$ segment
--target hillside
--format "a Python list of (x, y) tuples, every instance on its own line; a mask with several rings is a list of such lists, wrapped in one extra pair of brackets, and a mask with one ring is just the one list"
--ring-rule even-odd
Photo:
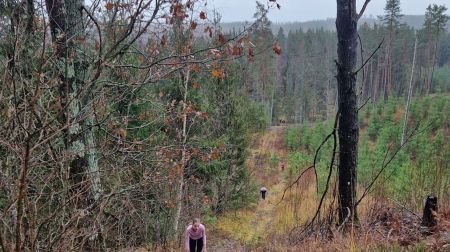
[[(330, 31), (336, 31), (335, 18), (329, 18), (324, 20), (315, 20), (303, 22), (272, 23), (271, 28), (273, 33), (276, 34), (281, 27), (284, 31), (286, 36), (290, 32), (298, 30), (302, 30), (306, 31), (310, 29), (313, 30), (322, 29)], [(401, 18), (401, 22), (405, 23), (409, 26), (413, 27), (414, 29), (418, 29), (422, 28), (425, 17), (424, 15), (405, 15)], [(249, 25), (245, 22), (225, 22), (220, 24), (222, 25), (224, 31), (227, 32), (231, 31), (234, 29), (237, 31)], [(364, 16), (359, 22), (360, 25), (366, 23), (372, 26), (376, 23), (379, 23), (379, 20), (375, 17), (368, 17)]]
[[(412, 1), (386, 0), (382, 24), (373, 17), (359, 19), (371, 6), (357, 10), (354, 0), (338, 0), (326, 13), (336, 13), (336, 19), (276, 24), (271, 23), (268, 7), (278, 5), (277, 0), (256, 1), (255, 19), (251, 29), (242, 30), (242, 23), (220, 24), (221, 13), (212, 12), (208, 0), (68, 1), (63, 0), (23, 1), (8, 0), (0, 3), (0, 251), (164, 251), (199, 250), (207, 239), (207, 251), (421, 251), (450, 250), (450, 33), (446, 22), (450, 19), (446, 5), (433, 4), (423, 10), (424, 16), (402, 16), (402, 10), (411, 8)], [(223, 18), (227, 8), (240, 21), (240, 10), (253, 11), (231, 1), (223, 1)], [(263, 186), (269, 191), (265, 200), (258, 193)], [(312, 10), (322, 12), (331, 6), (313, 6)]]
[[(341, 236), (337, 227), (331, 226), (328, 234), (334, 237), (332, 241), (322, 236), (307, 237), (301, 242), (293, 244), (289, 241), (298, 239), (297, 231), (302, 229), (313, 217), (325, 185), (330, 146), (326, 145), (319, 156), (317, 167), (319, 178), (319, 196), (315, 191), (315, 178), (312, 170), (304, 174), (300, 180), (283, 196), (283, 192), (311, 163), (316, 149), (329, 130), (329, 121), (311, 126), (286, 125), (270, 127), (266, 132), (255, 135), (247, 165), (257, 180), (259, 186), (266, 186), (269, 191), (268, 198), (246, 208), (228, 212), (209, 224), (210, 230), (210, 251), (279, 251), (300, 250), (304, 251), (365, 250), (385, 251), (400, 250), (431, 250), (447, 248), (450, 243), (450, 199), (443, 196), (449, 194), (449, 170), (443, 171), (441, 178), (427, 178), (437, 180), (433, 182), (420, 182), (419, 174), (432, 172), (436, 169), (444, 169), (450, 155), (448, 146), (449, 128), (446, 111), (450, 109), (450, 95), (414, 99), (409, 125), (412, 126), (420, 120), (422, 126), (419, 131), (409, 140), (401, 154), (397, 156), (384, 172), (370, 195), (365, 197), (359, 207), (360, 227), (350, 236)], [(381, 165), (381, 151), (387, 151), (389, 158), (395, 151), (395, 147), (385, 148), (385, 142), (399, 141), (399, 129), (402, 125), (404, 109), (399, 101), (393, 101), (385, 107), (380, 106), (375, 115), (370, 113), (371, 109), (365, 109), (361, 116), (360, 164), (359, 169), (360, 178), (358, 195), (361, 195)], [(440, 201), (439, 226), (432, 235), (424, 235), (424, 230), (420, 226), (423, 195), (428, 195), (426, 190), (436, 192)], [(433, 154), (433, 159), (442, 158), (442, 162), (433, 163), (431, 157), (421, 156), (421, 161), (411, 161), (418, 158), (414, 152), (420, 153), (426, 151)], [(333, 198), (330, 192), (320, 213), (328, 217), (327, 208), (333, 206)], [(287, 160), (286, 170), (281, 171), (279, 164)], [(436, 166), (424, 167), (424, 163), (432, 163)], [(369, 155), (367, 149), (371, 150), (376, 156)], [(417, 192), (417, 185), (424, 190)], [(437, 140), (443, 132), (443, 140)], [(401, 164), (409, 164), (405, 170)], [(434, 190), (440, 185), (442, 190)], [(414, 133), (414, 129), (410, 129), (409, 133)], [(443, 118), (436, 123), (436, 118)], [(369, 162), (374, 168), (368, 167)]]

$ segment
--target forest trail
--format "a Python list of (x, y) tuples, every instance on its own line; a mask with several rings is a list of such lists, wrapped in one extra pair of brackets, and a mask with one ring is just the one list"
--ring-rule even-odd
[[(257, 250), (265, 248), (274, 242), (275, 237), (281, 235), (287, 231), (292, 223), (292, 215), (289, 211), (294, 207), (298, 207), (298, 204), (293, 205), (285, 201), (279, 204), (287, 183), (284, 173), (288, 172), (288, 166), (281, 172), (280, 161), (287, 161), (287, 150), (284, 144), (285, 126), (272, 126), (265, 132), (254, 137), (254, 142), (251, 147), (250, 154), (247, 164), (259, 186), (264, 186), (268, 189), (266, 200), (259, 199), (256, 205), (234, 212), (230, 212), (218, 218), (216, 225), (210, 229), (208, 247), (210, 251), (242, 251)], [(310, 195), (312, 199), (315, 197), (313, 188)], [(284, 198), (289, 201), (289, 194)], [(314, 188), (312, 184), (308, 187)]]

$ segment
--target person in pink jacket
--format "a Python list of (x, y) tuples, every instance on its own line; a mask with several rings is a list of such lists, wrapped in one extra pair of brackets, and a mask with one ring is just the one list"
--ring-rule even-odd
[(201, 224), (199, 219), (195, 218), (194, 220), (193, 218), (192, 224), (187, 227), (185, 235), (185, 251), (188, 252), (206, 252), (206, 234), (204, 225)]

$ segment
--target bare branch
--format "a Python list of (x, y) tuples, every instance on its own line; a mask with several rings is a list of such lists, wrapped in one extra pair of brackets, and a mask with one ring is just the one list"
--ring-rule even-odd
[(362, 64), (360, 68), (353, 73), (354, 74), (356, 75), (360, 70), (364, 68), (364, 67), (371, 59), (375, 54), (381, 47), (381, 46), (384, 42), (384, 37), (380, 43), (379, 43), (378, 47), (374, 50), (366, 61)]
[(357, 15), (356, 17), (356, 21), (358, 21), (364, 13), (364, 12), (370, 1), (371, 0), (366, 0), (363, 5), (362, 9), (360, 11)]
[(371, 98), (372, 97), (368, 97), (365, 101), (357, 110), (359, 112), (368, 102)]
[(382, 173), (394, 159), (397, 155), (409, 141), (413, 136), (415, 136), (418, 130), (419, 126), (419, 124), (416, 125), (416, 126), (409, 136), (405, 139), (404, 143), (399, 146), (395, 151), (391, 157), (386, 161), (387, 157), (389, 153), (391, 145), (387, 150), (380, 169), (376, 175), (365, 189), (359, 200), (355, 203), (356, 207), (367, 195), (370, 191), (371, 189)]
[(85, 6), (80, 7), (86, 12), (89, 17), (94, 23), (97, 29), (98, 34), (99, 38), (99, 51), (98, 58), (100, 59), (101, 57), (103, 48), (101, 47), (103, 46), (101, 29), (98, 23), (98, 22), (86, 8)]
[[(301, 233), (303, 233), (308, 230), (312, 228), (313, 223), (318, 219), (320, 215), (320, 211), (329, 188), (329, 184), (331, 180), (332, 172), (337, 152), (336, 150), (337, 148), (337, 129), (339, 118), (340, 111), (338, 110), (336, 114), (333, 130), (331, 134), (333, 137), (333, 149), (330, 162), (329, 168), (329, 172), (327, 178), (326, 184), (325, 185), (325, 189), (321, 197), (318, 207), (314, 216), (311, 220), (302, 231)], [(290, 235), (291, 237), (291, 235), (295, 228), (291, 230)]]
[(319, 193), (318, 184), (318, 177), (316, 167), (317, 159), (321, 149), (326, 142), (333, 136), (335, 135), (336, 127), (337, 129), (338, 118), (339, 112), (337, 112), (334, 125), (333, 131), (328, 135), (324, 139), (316, 150), (314, 158), (313, 165), (310, 166), (300, 173), (300, 174), (295, 181), (285, 188), (281, 199), (279, 203), (276, 204), (282, 203), (281, 202), (284, 198), (286, 191), (296, 184), (297, 184), (300, 179), (308, 170), (313, 169), (314, 169), (316, 182), (316, 190), (317, 194)]

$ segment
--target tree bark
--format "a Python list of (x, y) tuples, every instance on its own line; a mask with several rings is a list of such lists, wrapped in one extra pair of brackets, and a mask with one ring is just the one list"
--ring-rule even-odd
[[(52, 39), (56, 46), (56, 53), (58, 60), (57, 65), (58, 77), (60, 81), (60, 85), (59, 89), (61, 98), (60, 103), (63, 110), (61, 121), (69, 126), (65, 133), (64, 141), (65, 147), (69, 152), (73, 156), (69, 166), (69, 173), (78, 173), (74, 170), (81, 169), (77, 172), (83, 172), (88, 174), (92, 188), (91, 192), (95, 199), (99, 198), (101, 191), (101, 187), (95, 143), (95, 138), (93, 130), (93, 118), (89, 114), (85, 120), (80, 119), (81, 115), (82, 99), (79, 97), (84, 85), (84, 80), (86, 73), (86, 65), (83, 57), (77, 48), (78, 42), (83, 40), (84, 32), (82, 25), (82, 12), (83, 0), (66, 1), (62, 0), (46, 0), (46, 6), (49, 16)], [(90, 113), (89, 108), (86, 113)], [(81, 129), (84, 125), (85, 129)]]
[(26, 1), (27, 7), (27, 22), (26, 31), (30, 34), (34, 33), (34, 14), (35, 16), (34, 4), (33, 0), (28, 0)]
[(338, 47), (337, 51), (338, 55), (337, 70), (338, 93), (339, 123), (339, 170), (338, 175), (339, 183), (339, 224), (348, 221), (352, 222), (357, 220), (356, 201), (356, 189), (357, 151), (359, 135), (358, 114), (356, 88), (356, 73), (353, 72), (356, 65), (357, 33), (356, 4), (356, 0), (337, 0), (337, 15), (336, 24), (338, 40)]

